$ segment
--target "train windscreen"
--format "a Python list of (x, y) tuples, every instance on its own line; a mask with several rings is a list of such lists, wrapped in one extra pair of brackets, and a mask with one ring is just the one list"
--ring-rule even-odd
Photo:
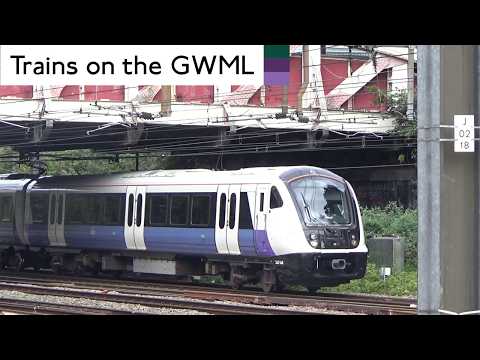
[(290, 185), (295, 197), (296, 202), (302, 211), (302, 215), (306, 224), (311, 225), (345, 225), (351, 222), (345, 185), (337, 181), (326, 178), (313, 176), (309, 176), (293, 181)]

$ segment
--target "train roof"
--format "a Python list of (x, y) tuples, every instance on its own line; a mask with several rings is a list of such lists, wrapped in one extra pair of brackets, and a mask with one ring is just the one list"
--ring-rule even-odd
[(0, 191), (15, 191), (22, 190), (25, 185), (32, 180), (33, 176), (25, 174), (0, 174)]
[(107, 175), (65, 176), (48, 176), (38, 179), (35, 188), (45, 188), (73, 185), (77, 186), (94, 184), (99, 186), (120, 185), (137, 185), (140, 179), (144, 185), (181, 184), (217, 184), (237, 182), (252, 182), (256, 183), (263, 182), (271, 183), (280, 179), (287, 182), (297, 177), (311, 174), (330, 177), (342, 182), (341, 177), (327, 170), (315, 167), (307, 166), (293, 166), (291, 167), (259, 167), (228, 171), (219, 171), (204, 169), (164, 170), (159, 170), (125, 173), (119, 173)]

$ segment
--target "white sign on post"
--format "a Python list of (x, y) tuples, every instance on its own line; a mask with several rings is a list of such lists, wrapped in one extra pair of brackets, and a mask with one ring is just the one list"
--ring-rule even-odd
[(455, 141), (454, 146), (454, 152), (475, 152), (474, 132), (474, 115), (454, 115), (454, 137)]

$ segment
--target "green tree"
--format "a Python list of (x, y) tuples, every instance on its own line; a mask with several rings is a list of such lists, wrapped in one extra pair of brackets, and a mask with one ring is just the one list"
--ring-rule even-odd
[[(391, 132), (397, 134), (408, 137), (416, 137), (417, 121), (415, 115), (412, 120), (407, 118), (408, 104), (408, 91), (404, 89), (387, 92), (375, 86), (368, 87), (368, 92), (375, 94), (375, 104), (381, 104), (385, 105), (387, 113), (395, 118), (396, 126)], [(415, 101), (414, 108), (416, 108), (416, 99)]]
[[(134, 157), (130, 154), (128, 158), (121, 158), (117, 161), (105, 159), (95, 159), (98, 155), (91, 150), (73, 150), (57, 152), (54, 154), (57, 160), (45, 160), (44, 162), (47, 168), (47, 175), (75, 175), (98, 174), (106, 174), (118, 172), (124, 172), (135, 171), (136, 162)], [(172, 167), (173, 158), (161, 157), (160, 154), (155, 153), (148, 156), (140, 156), (139, 161), (139, 171), (162, 169)], [(30, 173), (32, 170), (27, 164), (20, 164), (12, 160), (7, 162), (5, 158), (0, 164), (0, 173)], [(0, 148), (0, 158), (12, 154), (12, 151), (7, 148)], [(61, 158), (66, 158), (69, 160), (61, 160)], [(84, 158), (92, 158), (87, 160)]]

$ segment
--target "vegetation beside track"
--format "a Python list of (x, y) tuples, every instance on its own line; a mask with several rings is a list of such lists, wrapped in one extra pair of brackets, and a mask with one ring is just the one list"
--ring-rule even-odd
[(417, 272), (415, 268), (409, 266), (403, 271), (388, 277), (384, 281), (380, 274), (380, 269), (373, 264), (367, 264), (367, 272), (364, 278), (359, 280), (354, 280), (347, 284), (343, 284), (336, 287), (328, 288), (322, 288), (321, 291), (348, 293), (360, 293), (377, 294), (393, 296), (416, 296), (417, 292)]
[(365, 237), (398, 235), (405, 240), (405, 263), (407, 268), (416, 268), (417, 262), (417, 236), (418, 230), (417, 215), (418, 217), (417, 209), (406, 209), (399, 207), (396, 203), (392, 202), (383, 208), (364, 208), (361, 210), (364, 227)]
[(344, 292), (378, 294), (396, 296), (416, 296), (417, 290), (417, 215), (418, 217), (417, 209), (404, 209), (393, 202), (382, 208), (361, 208), (362, 218), (366, 237), (380, 236), (393, 236), (397, 235), (401, 237), (405, 240), (405, 266), (404, 271), (391, 275), (384, 280), (380, 275), (380, 270), (375, 264), (369, 263), (367, 267), (367, 273), (363, 279), (351, 281), (349, 284), (343, 284), (337, 287), (331, 288), (322, 288), (322, 291)]

